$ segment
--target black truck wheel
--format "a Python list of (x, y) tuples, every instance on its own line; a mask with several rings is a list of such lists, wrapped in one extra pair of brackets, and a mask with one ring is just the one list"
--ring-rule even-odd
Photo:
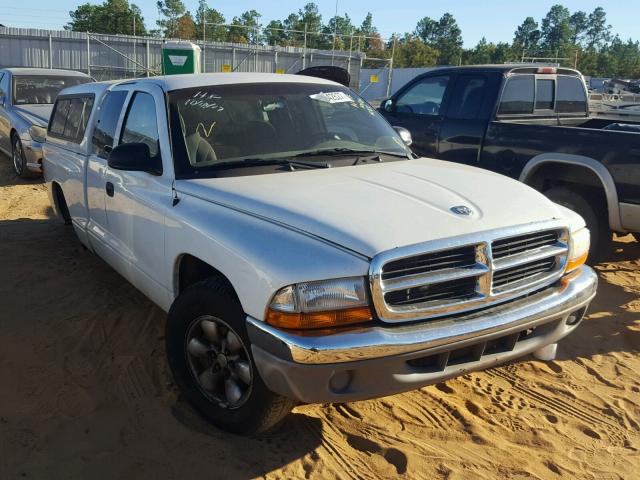
[(557, 187), (543, 192), (547, 197), (553, 201), (574, 211), (582, 216), (590, 233), (591, 239), (589, 256), (586, 262), (592, 265), (606, 259), (610, 252), (612, 247), (612, 233), (609, 227), (608, 216), (606, 206), (596, 197), (589, 196), (588, 192), (578, 191), (564, 187)]
[(192, 285), (179, 295), (169, 311), (166, 328), (166, 347), (169, 364), (179, 389), (196, 409), (217, 427), (236, 434), (257, 434), (272, 428), (287, 416), (295, 402), (269, 390), (260, 377), (253, 358), (247, 333), (245, 315), (230, 285), (223, 279), (214, 277)]

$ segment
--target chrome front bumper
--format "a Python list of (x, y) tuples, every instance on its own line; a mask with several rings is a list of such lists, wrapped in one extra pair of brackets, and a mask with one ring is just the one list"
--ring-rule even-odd
[(474, 370), (488, 367), (526, 354), (559, 340), (576, 328), (587, 306), (596, 293), (597, 275), (586, 265), (576, 273), (564, 278), (549, 288), (521, 299), (479, 311), (449, 318), (423, 321), (406, 325), (359, 327), (330, 335), (310, 334), (301, 335), (276, 329), (248, 316), (247, 326), (257, 367), (266, 385), (274, 391), (308, 403), (348, 401), (386, 395), (417, 388)]

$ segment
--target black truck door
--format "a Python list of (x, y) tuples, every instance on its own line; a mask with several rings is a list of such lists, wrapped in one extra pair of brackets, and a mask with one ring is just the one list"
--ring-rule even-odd
[(409, 130), (413, 138), (412, 150), (420, 156), (434, 157), (438, 150), (438, 140), (447, 98), (448, 85), (452, 84), (451, 75), (432, 75), (424, 77), (419, 77), (399, 91), (396, 95), (382, 105), (381, 112), (393, 126), (400, 126)]
[(441, 159), (472, 165), (477, 163), (486, 129), (491, 116), (500, 81), (499, 76), (481, 73), (459, 74), (452, 89), (447, 109), (446, 117), (442, 121), (437, 157)]

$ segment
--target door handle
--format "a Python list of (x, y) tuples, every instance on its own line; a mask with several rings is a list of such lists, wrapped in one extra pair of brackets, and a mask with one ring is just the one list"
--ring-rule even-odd
[(114, 195), (114, 186), (112, 182), (107, 182), (105, 187), (107, 195), (111, 197), (115, 196)]

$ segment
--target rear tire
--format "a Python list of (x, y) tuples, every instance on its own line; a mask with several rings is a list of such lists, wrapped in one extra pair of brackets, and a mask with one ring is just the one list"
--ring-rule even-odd
[(174, 302), (168, 314), (166, 329), (166, 345), (168, 361), (178, 387), (193, 406), (214, 425), (229, 432), (248, 435), (261, 433), (272, 428), (285, 418), (295, 404), (293, 400), (270, 391), (260, 377), (251, 352), (251, 345), (247, 333), (245, 315), (233, 290), (225, 278), (213, 277), (188, 287)]
[(591, 265), (595, 264), (606, 259), (611, 252), (613, 235), (609, 227), (608, 216), (606, 207), (601, 200), (588, 195), (588, 191), (578, 191), (564, 187), (557, 187), (543, 192), (549, 199), (572, 210), (582, 216), (590, 232), (591, 240), (591, 245), (587, 262)]

